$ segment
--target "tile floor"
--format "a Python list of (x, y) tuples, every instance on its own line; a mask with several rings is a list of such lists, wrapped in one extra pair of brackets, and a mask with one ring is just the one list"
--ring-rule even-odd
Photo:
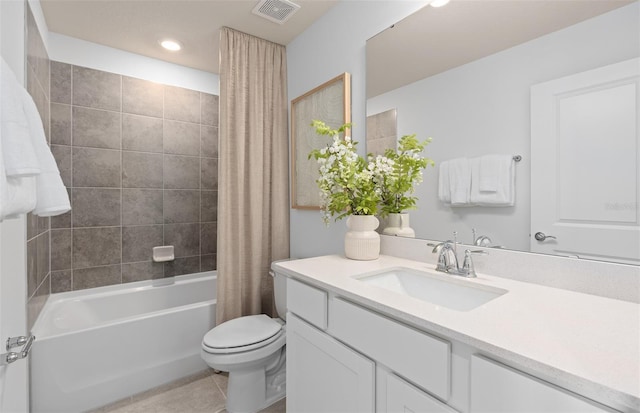
[[(225, 407), (228, 375), (224, 373), (216, 374), (212, 369), (203, 372), (125, 399), (92, 411), (92, 413), (145, 413), (149, 412), (158, 413), (226, 413)], [(285, 398), (264, 410), (260, 413), (285, 413)]]

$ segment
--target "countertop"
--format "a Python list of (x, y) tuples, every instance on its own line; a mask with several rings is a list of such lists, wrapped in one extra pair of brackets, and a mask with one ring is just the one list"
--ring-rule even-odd
[[(395, 257), (381, 255), (379, 259), (371, 261), (350, 260), (338, 255), (318, 257), (274, 263), (271, 267), (277, 272), (325, 289), (399, 320), (474, 347), (491, 354), (533, 375), (539, 375), (555, 384), (622, 411), (640, 411), (640, 304), (496, 277), (479, 273), (478, 278), (470, 279), (434, 272), (434, 265)], [(505, 289), (507, 293), (469, 311), (456, 311), (363, 283), (351, 277), (393, 267), (403, 267), (426, 271), (441, 277), (456, 277), (468, 282)]]

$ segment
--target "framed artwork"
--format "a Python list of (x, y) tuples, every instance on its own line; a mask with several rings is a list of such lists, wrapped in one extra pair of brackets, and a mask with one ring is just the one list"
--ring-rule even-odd
[(319, 176), (317, 162), (313, 159), (308, 159), (310, 152), (315, 149), (321, 149), (331, 143), (331, 137), (317, 135), (311, 124), (313, 120), (319, 120), (336, 129), (342, 125), (351, 122), (350, 74), (345, 72), (302, 95), (291, 101), (291, 136), (292, 140), (291, 155), (292, 192), (291, 203), (292, 208), (299, 209), (320, 209), (320, 192), (316, 182)]
[(397, 113), (396, 109), (392, 109), (376, 114), (367, 116), (366, 123), (366, 152), (374, 155), (383, 155), (387, 149), (397, 149)]

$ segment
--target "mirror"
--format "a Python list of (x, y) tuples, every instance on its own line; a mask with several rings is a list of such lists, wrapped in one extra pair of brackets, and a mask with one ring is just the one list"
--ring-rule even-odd
[[(545, 170), (544, 159), (533, 159), (541, 164), (531, 165), (531, 86), (639, 57), (640, 51), (640, 11), (637, 1), (600, 0), (550, 1), (509, 0), (501, 1), (453, 0), (442, 8), (425, 7), (367, 41), (367, 117), (395, 109), (398, 137), (416, 132), (421, 139), (432, 137), (434, 141), (426, 148), (426, 155), (436, 161), (436, 167), (425, 170), (424, 182), (417, 187), (418, 209), (411, 211), (411, 225), (419, 238), (438, 240), (451, 239), (453, 231), (457, 231), (459, 241), (466, 244), (473, 243), (472, 230), (491, 239), (491, 245), (531, 252), (532, 232), (541, 231), (553, 236), (553, 231), (547, 228), (531, 229), (532, 181), (537, 179), (530, 171)], [(461, 157), (473, 158), (489, 154), (509, 154), (521, 156), (521, 161), (515, 164), (515, 206), (497, 208), (479, 207), (454, 208), (438, 200), (438, 166), (440, 162)], [(634, 217), (630, 226), (638, 229), (638, 201), (624, 203)], [(636, 264), (640, 262), (595, 255), (584, 257)], [(604, 240), (600, 238), (586, 241), (596, 246)], [(640, 175), (630, 177), (637, 188)], [(635, 130), (635, 151), (640, 146)], [(639, 171), (637, 161), (629, 170)], [(554, 252), (561, 255), (575, 255), (567, 252)]]

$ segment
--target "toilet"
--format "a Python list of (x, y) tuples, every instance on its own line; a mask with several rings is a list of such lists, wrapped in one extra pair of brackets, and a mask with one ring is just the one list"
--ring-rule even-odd
[(265, 408), (286, 396), (285, 342), (286, 338), (285, 320), (286, 316), (286, 277), (270, 272), (274, 279), (274, 289), (276, 310), (280, 318), (272, 318), (263, 314), (242, 317), (227, 321), (215, 327), (205, 335), (202, 342), (201, 355), (204, 361), (213, 369), (229, 372), (226, 409), (228, 413), (253, 413)]

